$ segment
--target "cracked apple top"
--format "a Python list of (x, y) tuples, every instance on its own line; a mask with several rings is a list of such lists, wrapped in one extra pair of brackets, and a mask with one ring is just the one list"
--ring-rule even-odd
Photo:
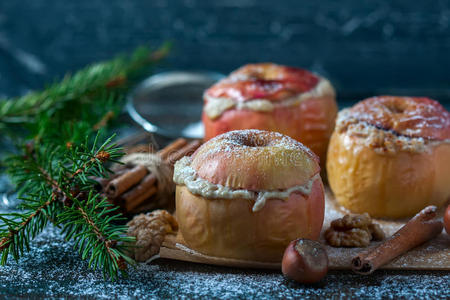
[(307, 70), (270, 63), (260, 63), (258, 64), (248, 64), (231, 73), (227, 78), (223, 79), (206, 91), (206, 96), (217, 98), (225, 98), (232, 99), (237, 102), (243, 102), (256, 99), (264, 99), (273, 102), (280, 101), (311, 90), (319, 83), (320, 78)]
[(401, 136), (413, 138), (421, 138), (440, 141), (450, 139), (450, 114), (443, 106), (436, 101), (425, 97), (376, 96), (362, 101), (347, 110), (346, 118), (352, 118), (382, 130), (389, 131), (394, 134)]

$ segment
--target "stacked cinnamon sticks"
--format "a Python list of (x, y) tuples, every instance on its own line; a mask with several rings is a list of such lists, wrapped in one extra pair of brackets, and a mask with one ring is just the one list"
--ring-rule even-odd
[[(155, 195), (158, 193), (158, 183), (155, 174), (150, 173), (145, 166), (139, 165), (131, 167), (125, 165), (118, 169), (109, 179), (99, 179), (98, 181), (101, 185), (106, 196), (111, 202), (121, 207), (124, 213), (129, 214), (133, 214), (157, 208), (169, 208), (174, 206), (173, 202), (173, 197), (167, 197), (172, 199), (156, 199)], [(192, 154), (202, 143), (200, 140), (195, 140), (189, 141), (183, 138), (179, 138), (167, 146), (156, 153), (166, 163), (172, 168), (175, 162), (184, 156)]]

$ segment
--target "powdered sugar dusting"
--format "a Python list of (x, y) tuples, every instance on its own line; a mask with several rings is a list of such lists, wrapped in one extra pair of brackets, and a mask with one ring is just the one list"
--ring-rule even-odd
[(366, 121), (363, 121), (358, 118), (358, 114), (352, 111), (352, 109), (344, 109), (339, 112), (336, 124), (336, 132), (354, 138), (354, 141), (372, 149), (379, 154), (394, 154), (399, 151), (418, 153), (429, 151), (435, 146), (442, 144), (450, 144), (450, 139), (438, 140), (429, 139), (422, 137), (406, 136), (393, 131), (380, 128)]
[(104, 299), (118, 298), (122, 299), (133, 298), (161, 298), (165, 299), (222, 298), (247, 298), (268, 299), (365, 297), (370, 296), (376, 298), (427, 298), (434, 299), (450, 297), (450, 291), (448, 287), (450, 276), (449, 272), (426, 272), (378, 271), (369, 276), (356, 275), (348, 271), (331, 271), (322, 282), (311, 286), (305, 286), (285, 279), (279, 271), (272, 271), (229, 268), (162, 259), (154, 261), (151, 265), (139, 264), (130, 270), (128, 279), (121, 279), (114, 283), (104, 280), (100, 272), (92, 272), (87, 267), (87, 263), (80, 260), (79, 256), (73, 249), (73, 244), (64, 242), (57, 228), (50, 226), (31, 243), (31, 250), (17, 263), (12, 260), (8, 262), (6, 266), (0, 267), (0, 295), (27, 297), (92, 297)]
[(230, 97), (213, 97), (206, 92), (204, 95), (205, 104), (203, 110), (209, 118), (213, 120), (219, 117), (226, 111), (234, 108), (238, 110), (249, 110), (263, 112), (270, 112), (278, 108), (296, 106), (306, 100), (316, 99), (322, 97), (335, 97), (335, 91), (331, 84), (327, 79), (319, 77), (319, 81), (315, 87), (305, 92), (301, 92), (284, 99), (275, 101), (263, 98), (256, 98), (245, 101), (239, 101)]
[[(261, 147), (267, 147), (269, 146), (279, 148), (286, 150), (300, 150), (307, 153), (312, 158), (318, 160), (317, 156), (307, 147), (298, 141), (280, 133), (276, 132), (254, 129), (247, 129), (243, 130), (238, 130), (230, 131), (215, 137), (203, 145), (198, 149), (205, 148), (208, 146), (208, 154), (212, 154), (218, 152), (224, 153), (230, 156), (233, 155), (240, 155), (241, 152), (235, 151), (239, 148), (243, 148), (247, 150), (250, 150), (256, 146)], [(208, 145), (215, 145), (209, 148)]]
[(285, 98), (299, 93), (303, 93), (309, 91), (317, 85), (319, 81), (319, 77), (308, 71), (302, 69), (278, 65), (271, 63), (260, 63), (258, 64), (249, 64), (244, 66), (233, 72), (227, 77), (221, 80), (206, 91), (205, 94), (214, 97), (218, 97), (229, 98), (241, 102), (261, 98), (279, 101)]
[(374, 126), (391, 132), (400, 136), (422, 138), (430, 140), (443, 140), (450, 139), (450, 113), (441, 105), (436, 101), (428, 98), (420, 97), (379, 96), (366, 99), (358, 103), (349, 109), (350, 116)]
[(174, 169), (173, 181), (179, 185), (185, 185), (191, 193), (210, 199), (250, 199), (255, 200), (252, 210), (254, 212), (261, 210), (268, 199), (281, 199), (285, 200), (294, 192), (299, 192), (305, 195), (309, 195), (311, 191), (314, 181), (320, 178), (320, 174), (317, 174), (310, 179), (305, 185), (297, 185), (284, 190), (266, 190), (252, 191), (244, 189), (233, 189), (229, 187), (218, 184), (213, 184), (198, 176), (195, 170), (190, 166), (191, 162), (191, 158), (186, 156), (176, 162)]
[[(392, 261), (380, 268), (383, 269), (431, 270), (450, 270), (450, 236), (444, 233), (442, 233), (432, 240), (425, 243), (392, 260)], [(351, 269), (351, 261), (356, 255), (382, 242), (372, 242), (370, 246), (366, 248), (355, 248), (333, 247), (326, 244), (323, 233), (329, 226), (332, 220), (339, 218), (348, 213), (337, 204), (330, 190), (326, 188), (326, 206), (325, 219), (320, 240), (325, 245), (329, 260), (329, 269), (347, 270)], [(394, 221), (386, 220), (374, 219), (373, 222), (379, 224), (388, 237), (394, 233), (408, 221), (407, 219)], [(198, 253), (182, 245), (177, 245), (178, 248), (193, 256), (199, 255)], [(208, 260), (208, 256), (202, 255), (204, 261), (208, 261), (213, 264), (218, 264), (214, 257)], [(240, 266), (249, 265), (244, 261), (240, 261)], [(176, 259), (182, 259), (183, 256), (176, 256)]]
[[(383, 267), (385, 269), (400, 269), (404, 268), (409, 269), (443, 269), (450, 270), (450, 236), (443, 232), (436, 238), (402, 255)], [(327, 250), (330, 261), (330, 265), (336, 268), (350, 268), (352, 258), (362, 251), (369, 248), (335, 248), (327, 245)], [(326, 243), (324, 238), (323, 233), (330, 225), (331, 221), (342, 217), (350, 212), (337, 204), (330, 189), (326, 187), (326, 208), (325, 217), (321, 238), (321, 242)], [(395, 220), (372, 219), (379, 224), (388, 237), (392, 235), (406, 223), (409, 219)], [(381, 243), (379, 242), (372, 242), (371, 246)], [(439, 214), (443, 214), (442, 208)]]

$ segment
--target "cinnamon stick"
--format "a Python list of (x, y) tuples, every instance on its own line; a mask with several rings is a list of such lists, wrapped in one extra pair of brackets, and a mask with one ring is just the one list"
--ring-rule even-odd
[(186, 139), (182, 138), (178, 138), (178, 139), (171, 143), (167, 146), (158, 152), (158, 155), (164, 160), (166, 160), (169, 155), (174, 152), (186, 145), (188, 143)]
[(145, 190), (145, 192), (130, 201), (126, 201), (125, 204), (126, 211), (130, 212), (141, 204), (146, 200), (152, 196), (157, 193), (157, 187), (158, 186), (154, 185), (149, 189)]
[(185, 156), (191, 154), (198, 148), (199, 148), (202, 142), (199, 140), (194, 140), (189, 143), (177, 151), (168, 156), (166, 160), (169, 164), (174, 164), (176, 161)]
[[(156, 193), (156, 189), (152, 189), (157, 185), (155, 185), (156, 181), (156, 176), (153, 174), (147, 174), (137, 186), (126, 192), (121, 196), (125, 201), (127, 211), (131, 210), (140, 205), (143, 201), (152, 196)], [(145, 198), (142, 196), (145, 195)]]
[(90, 176), (89, 178), (95, 181), (99, 186), (102, 190), (105, 190), (110, 181), (118, 177), (124, 173), (125, 171), (126, 173), (126, 169), (118, 169), (118, 170), (111, 174), (108, 178), (104, 178), (95, 176)]
[[(133, 211), (139, 208), (144, 204), (146, 200), (154, 195), (158, 192), (156, 177), (154, 174), (149, 174), (146, 168), (142, 166), (137, 166), (132, 169), (127, 169), (124, 174), (109, 182), (109, 183), (106, 187), (106, 191), (109, 197), (118, 199), (119, 195), (127, 212)], [(164, 148), (157, 152), (163, 161), (172, 165), (183, 156), (192, 154), (202, 143), (200, 140), (196, 140), (189, 142), (183, 138), (179, 138)], [(150, 205), (157, 205), (157, 203), (153, 203)]]
[(106, 192), (109, 197), (114, 198), (120, 195), (134, 185), (141, 181), (148, 172), (147, 167), (139, 165), (126, 172), (120, 176), (114, 179), (108, 184), (106, 188)]
[(365, 275), (370, 274), (381, 266), (387, 263), (396, 257), (425, 242), (437, 236), (443, 230), (443, 222), (436, 217), (437, 206), (428, 206), (416, 215), (388, 239), (381, 244), (371, 249), (356, 256), (352, 261), (352, 268), (354, 272)]

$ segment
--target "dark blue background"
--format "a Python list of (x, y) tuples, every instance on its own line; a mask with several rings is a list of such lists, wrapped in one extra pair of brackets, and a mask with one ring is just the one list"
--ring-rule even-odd
[(42, 88), (43, 84), (94, 61), (111, 58), (116, 53), (129, 51), (142, 44), (158, 45), (167, 40), (174, 41), (174, 50), (163, 67), (173, 69), (210, 69), (227, 73), (241, 65), (249, 62), (270, 61), (307, 68), (329, 77), (337, 87), (339, 100), (357, 100), (376, 94), (427, 95), (443, 102), (450, 101), (450, 1), (342, 1), (328, 0), (316, 1), (232, 0), (202, 1), (137, 0), (133, 1), (117, 0), (64, 1), (56, 0), (1, 0), (0, 5), (0, 94), (8, 96), (20, 95), (30, 89)]
[[(32, 89), (39, 89), (67, 72), (74, 71), (89, 63), (110, 58), (115, 54), (132, 51), (136, 46), (144, 44), (157, 46), (168, 40), (174, 42), (174, 50), (160, 69), (208, 69), (226, 73), (248, 62), (270, 61), (307, 68), (328, 77), (337, 87), (340, 104), (346, 104), (377, 94), (429, 95), (450, 107), (450, 1), (401, 1), (321, 0), (302, 1), (252, 0), (180, 1), (158, 0), (19, 0), (0, 0), (0, 96), (18, 96)], [(151, 265), (141, 265), (131, 272), (131, 279), (113, 283), (105, 282), (99, 273), (91, 273), (75, 252), (51, 226), (32, 243), (31, 250), (18, 264), (11, 262), (5, 267), (0, 268), (0, 294), (22, 296), (92, 296), (108, 298), (117, 297), (205, 298), (220, 297), (260, 298), (343, 297), (446, 298), (450, 293), (448, 286), (450, 272), (402, 271), (390, 271), (380, 270), (367, 277), (340, 271), (331, 272), (323, 282), (313, 286), (302, 286), (286, 280), (278, 273), (227, 268), (161, 260)]]

